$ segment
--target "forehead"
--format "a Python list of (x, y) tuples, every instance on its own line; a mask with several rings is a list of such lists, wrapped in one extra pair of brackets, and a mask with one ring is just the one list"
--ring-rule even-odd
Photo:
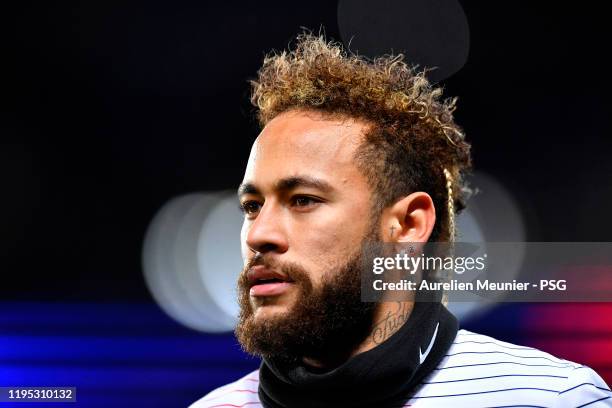
[(327, 179), (342, 179), (345, 183), (361, 176), (354, 161), (354, 154), (363, 139), (364, 132), (369, 128), (366, 123), (348, 118), (327, 118), (315, 112), (301, 111), (290, 111), (279, 115), (267, 124), (258, 137), (252, 148), (245, 176), (245, 181), (264, 181), (283, 177), (306, 174)]

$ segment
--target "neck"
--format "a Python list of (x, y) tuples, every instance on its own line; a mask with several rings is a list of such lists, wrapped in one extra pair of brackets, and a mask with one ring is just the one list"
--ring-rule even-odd
[(399, 330), (408, 319), (414, 306), (414, 302), (410, 301), (399, 301), (395, 302), (380, 302), (374, 313), (372, 329), (366, 338), (352, 350), (347, 351), (344, 355), (335, 355), (325, 359), (306, 357), (302, 359), (306, 365), (316, 370), (322, 370), (327, 371), (338, 367), (352, 357), (359, 354), (370, 350), (382, 343)]

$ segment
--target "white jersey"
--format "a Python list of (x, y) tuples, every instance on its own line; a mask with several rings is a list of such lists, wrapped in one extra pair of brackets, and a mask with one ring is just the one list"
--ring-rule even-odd
[[(612, 407), (612, 392), (598, 374), (588, 367), (555, 357), (549, 354), (533, 348), (518, 346), (464, 330), (459, 330), (455, 340), (437, 368), (424, 379), (404, 406), (421, 408), (438, 407), (543, 407), (549, 408), (566, 407), (586, 407), (593, 408)], [(240, 407), (253, 408), (262, 407), (258, 397), (259, 374), (257, 370), (236, 381), (215, 390), (193, 404), (189, 408), (235, 408)]]

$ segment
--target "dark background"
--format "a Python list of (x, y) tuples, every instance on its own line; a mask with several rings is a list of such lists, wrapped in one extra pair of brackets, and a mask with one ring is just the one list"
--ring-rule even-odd
[[(6, 317), (18, 309), (13, 305), (86, 304), (132, 305), (153, 303), (143, 281), (140, 260), (143, 234), (156, 211), (171, 197), (194, 191), (235, 188), (240, 182), (252, 140), (258, 134), (248, 99), (248, 80), (254, 76), (266, 51), (285, 48), (303, 25), (317, 32), (322, 25), (328, 37), (340, 40), (334, 1), (302, 2), (131, 2), (120, 6), (107, 2), (17, 2), (3, 4), (0, 19), (2, 49), (0, 85), (0, 270), (3, 276), (0, 291)], [(601, 1), (574, 2), (461, 2), (470, 24), (470, 55), (464, 68), (443, 83), (446, 95), (460, 97), (456, 117), (473, 145), (475, 168), (498, 178), (516, 197), (528, 223), (528, 241), (610, 241), (612, 197), (611, 82), (607, 58), (611, 36), (608, 13)], [(35, 330), (34, 310), (0, 329), (7, 335)], [(598, 335), (599, 341), (609, 345), (612, 329), (608, 312), (601, 314), (608, 331)], [(496, 331), (483, 320), (478, 327), (488, 333)], [(517, 317), (513, 309), (506, 309), (508, 320)], [(129, 330), (133, 325), (128, 321), (116, 330)], [(611, 371), (612, 361), (600, 363)]]
[[(251, 143), (257, 133), (248, 96), (248, 79), (253, 78), (266, 51), (284, 48), (303, 25), (317, 31), (322, 24), (329, 37), (338, 39), (335, 2), (235, 2), (187, 3), (147, 2), (116, 6), (101, 2), (20, 3), (2, 12), (3, 72), (1, 79), (0, 220), (0, 253), (4, 282), (0, 296), (12, 299), (148, 299), (140, 272), (140, 248), (144, 232), (155, 211), (172, 196), (193, 191), (233, 188), (240, 182)], [(606, 241), (610, 240), (612, 197), (612, 159), (610, 77), (605, 55), (611, 38), (606, 11), (595, 2), (563, 3), (484, 3), (463, 5), (471, 27), (470, 56), (465, 67), (443, 83), (447, 94), (460, 96), (456, 116), (473, 145), (475, 168), (499, 178), (518, 198), (529, 222), (530, 241)]]
[[(248, 78), (253, 78), (266, 51), (284, 48), (303, 25), (316, 31), (323, 24), (329, 37), (338, 39), (335, 1), (311, 2), (186, 2), (180, 3), (158, 2), (129, 3), (120, 7), (101, 2), (22, 3), (2, 13), (3, 58), (0, 169), (2, 196), (0, 203), (1, 266), (5, 280), (0, 293), (4, 299), (145, 299), (149, 297), (141, 279), (140, 249), (144, 232), (155, 211), (172, 196), (192, 191), (233, 188), (240, 182), (250, 146), (257, 132), (248, 98)], [(443, 83), (447, 94), (460, 96), (456, 117), (473, 144), (475, 168), (496, 176), (518, 196), (530, 220), (529, 239), (535, 241), (609, 241), (612, 224), (611, 154), (610, 83), (606, 54), (611, 37), (606, 12), (595, 2), (534, 4), (488, 2), (463, 5), (471, 27), (470, 59), (464, 68)]]

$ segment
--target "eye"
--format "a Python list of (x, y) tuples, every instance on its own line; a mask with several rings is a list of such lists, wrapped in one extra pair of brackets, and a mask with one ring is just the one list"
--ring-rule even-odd
[(296, 206), (294, 207), (304, 208), (315, 205), (321, 202), (321, 200), (311, 196), (297, 195), (291, 198), (291, 205)]
[(240, 206), (241, 211), (246, 215), (249, 216), (255, 215), (259, 210), (261, 206), (262, 205), (258, 202), (253, 200), (248, 200), (241, 203)]

